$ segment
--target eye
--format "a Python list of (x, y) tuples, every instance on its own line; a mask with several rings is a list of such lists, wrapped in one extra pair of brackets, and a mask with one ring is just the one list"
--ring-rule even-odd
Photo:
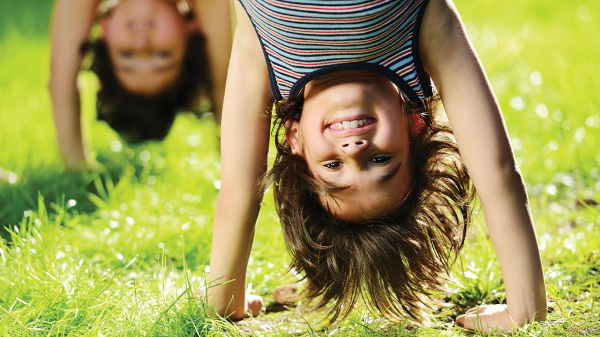
[(154, 54), (155, 57), (165, 59), (163, 58), (168, 58), (170, 55), (171, 54), (167, 51), (159, 50), (161, 51), (155, 51)]
[(337, 168), (341, 166), (341, 162), (332, 162), (330, 163), (324, 164), (325, 167), (332, 170)]
[(133, 51), (129, 50), (123, 50), (119, 52), (119, 56), (123, 58), (131, 58), (133, 55)]
[(371, 161), (372, 162), (376, 164), (381, 164), (386, 162), (390, 160), (392, 158), (389, 156), (379, 156), (370, 159)]

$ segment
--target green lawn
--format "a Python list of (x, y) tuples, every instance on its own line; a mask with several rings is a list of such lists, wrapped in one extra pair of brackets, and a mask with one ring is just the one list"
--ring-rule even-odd
[[(49, 47), (47, 33), (51, 0), (0, 1), (0, 226), (0, 336), (33, 335), (199, 335), (294, 334), (321, 335), (470, 335), (452, 322), (455, 316), (475, 304), (504, 302), (504, 288), (495, 255), (482, 216), (475, 222), (462, 257), (453, 270), (454, 282), (448, 284), (448, 293), (438, 296), (449, 304), (431, 312), (431, 326), (388, 323), (358, 306), (349, 318), (335, 326), (325, 327), (318, 316), (297, 310), (274, 307), (271, 292), (274, 287), (297, 280), (295, 275), (282, 276), (288, 261), (271, 195), (267, 195), (260, 217), (247, 277), (254, 293), (264, 296), (268, 313), (236, 324), (210, 316), (210, 310), (192, 291), (204, 285), (209, 257), (214, 206), (219, 184), (219, 160), (217, 128), (212, 119), (181, 115), (165, 142), (131, 146), (124, 143), (105, 125), (95, 121), (94, 103), (97, 80), (88, 72), (81, 74), (83, 113), (86, 133), (100, 168), (91, 172), (65, 173), (58, 153), (47, 90)], [(515, 334), (519, 336), (600, 335), (600, 171), (600, 94), (600, 3), (593, 0), (575, 2), (537, 0), (513, 2), (456, 0), (457, 5), (500, 101), (518, 160), (527, 183), (543, 259), (551, 311), (547, 321), (528, 325)]]

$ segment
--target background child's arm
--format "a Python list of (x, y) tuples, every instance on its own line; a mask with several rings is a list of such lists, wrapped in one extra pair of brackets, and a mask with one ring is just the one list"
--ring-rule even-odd
[(232, 29), (231, 20), (230, 1), (216, 0), (196, 0), (196, 4), (195, 8), (200, 27), (200, 30), (206, 39), (206, 47), (209, 65), (211, 84), (211, 98), (213, 105), (213, 111), (218, 121), (220, 121), (222, 112), (227, 69), (230, 57), (232, 41)]
[(52, 41), (49, 89), (51, 98), (58, 141), (67, 168), (76, 168), (85, 164), (86, 152), (82, 137), (80, 118), (80, 107), (79, 92), (77, 86), (77, 77), (83, 57), (80, 49), (87, 39), (94, 20), (99, 0), (57, 0), (53, 12), (51, 40)]
[(236, 9), (239, 21), (235, 35), (227, 79), (221, 131), (221, 189), (216, 204), (209, 279), (212, 285), (234, 280), (222, 286), (210, 288), (208, 298), (214, 309), (221, 315), (230, 314), (233, 319), (243, 318), (249, 310), (255, 315), (259, 314), (262, 301), (259, 297), (245, 297), (246, 270), (253, 239), (261, 199), (257, 194), (258, 183), (267, 167), (267, 156), (269, 141), (270, 115), (273, 100), (271, 95), (266, 64), (255, 32), (243, 8), (238, 3)]
[(489, 231), (497, 253), (505, 283), (508, 305), (507, 310), (502, 306), (483, 306), (478, 315), (473, 310), (458, 318), (459, 323), (463, 323), (465, 327), (489, 332), (491, 327), (498, 327), (505, 330), (511, 330), (511, 319), (521, 327), (528, 319), (546, 319), (545, 287), (540, 256), (528, 200), (523, 180), (515, 160), (499, 106), (484, 71), (468, 38), (459, 16), (450, 0), (431, 0), (427, 8), (421, 29), (420, 45), (423, 61), (441, 96), (443, 104), (453, 129), (463, 159), (478, 191)]

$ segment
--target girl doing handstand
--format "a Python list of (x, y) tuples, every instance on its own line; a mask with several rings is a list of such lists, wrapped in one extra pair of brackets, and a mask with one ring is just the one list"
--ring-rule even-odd
[[(218, 313), (240, 318), (260, 310), (261, 298), (244, 294), (247, 265), (265, 183), (259, 184), (266, 171), (272, 103), (276, 100), (277, 160), (267, 179), (274, 181), (275, 202), (294, 269), (305, 274), (308, 298), (320, 297), (318, 308), (333, 302), (329, 310), (334, 318), (345, 316), (359, 297), (388, 317), (419, 316), (418, 309), (431, 290), (440, 289), (453, 259), (461, 248), (470, 218), (473, 193), (471, 180), (477, 190), (503, 274), (508, 305), (481, 306), (470, 310), (456, 319), (467, 328), (489, 331), (495, 327), (509, 331), (513, 323), (522, 326), (527, 321), (546, 318), (545, 288), (540, 257), (526, 191), (514, 157), (498, 103), (457, 12), (450, 0), (408, 0), (286, 1), (240, 0), (236, 8), (238, 19), (227, 80), (222, 126), (222, 183), (216, 206), (209, 281), (233, 281), (209, 290), (209, 297)], [(452, 129), (436, 122), (432, 103), (436, 89)]]

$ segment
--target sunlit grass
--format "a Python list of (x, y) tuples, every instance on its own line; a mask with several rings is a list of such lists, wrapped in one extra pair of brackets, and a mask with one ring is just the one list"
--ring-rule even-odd
[[(87, 71), (81, 75), (84, 126), (99, 168), (87, 172), (65, 173), (58, 153), (46, 85), (48, 73), (48, 40), (42, 23), (47, 23), (49, 5), (34, 0), (25, 2), (0, 2), (0, 203), (0, 225), (4, 227), (0, 244), (0, 335), (227, 335), (265, 334), (346, 335), (432, 335), (451, 336), (468, 334), (454, 323), (455, 316), (480, 303), (503, 303), (506, 295), (492, 244), (481, 216), (472, 227), (465, 250), (453, 269), (454, 282), (448, 282), (448, 293), (436, 297), (447, 304), (433, 308), (428, 326), (417, 326), (411, 323), (390, 324), (359, 306), (346, 321), (327, 327), (320, 316), (292, 309), (275, 313), (271, 292), (276, 286), (299, 280), (293, 275), (281, 277), (288, 260), (271, 196), (267, 195), (259, 220), (247, 277), (254, 293), (264, 296), (269, 313), (235, 324), (212, 316), (210, 308), (194, 291), (205, 285), (211, 242), (214, 203), (218, 192), (220, 173), (217, 128), (212, 119), (181, 115), (165, 142), (131, 146), (121, 141), (107, 126), (94, 120), (95, 79)], [(507, 3), (492, 1), (468, 2), (461, 0), (456, 2), (498, 96), (520, 165), (527, 181), (543, 259), (551, 310), (548, 320), (526, 326), (514, 335), (599, 335), (600, 263), (600, 176), (599, 126), (600, 106), (597, 56), (600, 52), (600, 6), (591, 0), (578, 3), (538, 1)]]

